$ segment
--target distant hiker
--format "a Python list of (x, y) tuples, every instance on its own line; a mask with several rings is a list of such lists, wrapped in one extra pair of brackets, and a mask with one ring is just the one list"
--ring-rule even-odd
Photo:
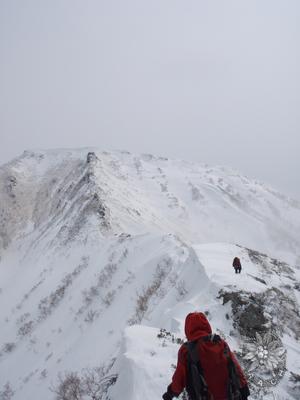
[(241, 265), (240, 259), (237, 257), (236, 256), (233, 260), (232, 266), (234, 267), (235, 271), (235, 273), (241, 273), (242, 266)]
[(246, 400), (250, 394), (246, 378), (237, 360), (227, 344), (221, 337), (212, 333), (211, 327), (205, 315), (199, 312), (194, 312), (187, 315), (185, 322), (185, 332), (188, 342), (184, 343), (179, 349), (177, 366), (171, 383), (162, 397), (165, 400), (170, 400), (174, 397), (178, 397), (185, 387), (190, 400)]

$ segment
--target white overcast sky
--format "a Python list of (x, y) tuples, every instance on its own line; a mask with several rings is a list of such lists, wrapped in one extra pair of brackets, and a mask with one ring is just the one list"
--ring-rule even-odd
[(56, 0), (0, 0), (0, 164), (22, 153), (24, 149), (96, 146), (103, 150), (122, 149), (140, 153), (144, 152), (220, 165), (229, 165), (247, 175), (268, 183), (286, 194), (300, 198), (300, 0)]

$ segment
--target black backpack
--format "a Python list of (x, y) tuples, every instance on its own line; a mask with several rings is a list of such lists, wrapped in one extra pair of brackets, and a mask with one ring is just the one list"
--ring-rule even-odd
[[(213, 400), (213, 396), (210, 392), (204, 377), (204, 373), (201, 364), (197, 347), (198, 341), (192, 341), (184, 344), (188, 351), (188, 355), (187, 359), (188, 365), (188, 372), (186, 389), (191, 400)], [(229, 378), (227, 392), (227, 400), (239, 400), (241, 397), (239, 387), (239, 379), (236, 367), (230, 355), (230, 351), (226, 343), (224, 351), (224, 354), (227, 360), (228, 372)], [(210, 335), (200, 339), (202, 341), (210, 341), (214, 343), (218, 343), (223, 340), (217, 335)]]

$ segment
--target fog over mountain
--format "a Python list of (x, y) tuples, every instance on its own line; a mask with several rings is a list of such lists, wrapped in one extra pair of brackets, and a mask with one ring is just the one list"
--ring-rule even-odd
[(27, 149), (94, 146), (109, 150), (119, 149), (137, 153), (147, 153), (218, 165), (231, 166), (250, 177), (269, 183), (280, 191), (300, 200), (300, 135), (300, 23), (300, 1), (290, 0), (285, 5), (282, 0), (223, 1), (190, 0), (187, 6), (182, 0), (116, 0), (112, 1), (90, 0), (86, 3), (80, 0), (43, 1), (37, 0), (1, 0), (0, 5), (0, 165)]

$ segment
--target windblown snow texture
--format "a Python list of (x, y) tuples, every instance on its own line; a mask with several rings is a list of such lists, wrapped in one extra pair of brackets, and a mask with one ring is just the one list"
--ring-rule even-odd
[[(183, 337), (184, 318), (188, 312), (198, 310), (206, 312), (214, 330), (220, 333), (238, 353), (245, 368), (251, 367), (243, 352), (255, 339), (255, 332), (265, 335), (272, 329), (284, 350), (284, 371), (271, 388), (265, 387), (264, 399), (271, 398), (271, 391), (282, 398), (299, 398), (298, 376), (300, 368), (300, 319), (299, 312), (300, 290), (299, 268), (300, 260), (300, 204), (261, 183), (248, 179), (231, 170), (146, 155), (137, 156), (124, 152), (100, 152), (94, 149), (27, 152), (0, 168), (0, 396), (10, 392), (13, 400), (55, 399), (54, 389), (58, 386), (58, 373), (75, 372), (82, 377), (87, 368), (102, 368), (106, 379), (100, 399), (133, 400), (160, 398), (171, 378), (179, 344)], [(236, 276), (231, 265), (234, 255), (242, 261), (242, 273)], [(253, 382), (253, 399), (261, 396), (256, 380), (251, 378)]]

